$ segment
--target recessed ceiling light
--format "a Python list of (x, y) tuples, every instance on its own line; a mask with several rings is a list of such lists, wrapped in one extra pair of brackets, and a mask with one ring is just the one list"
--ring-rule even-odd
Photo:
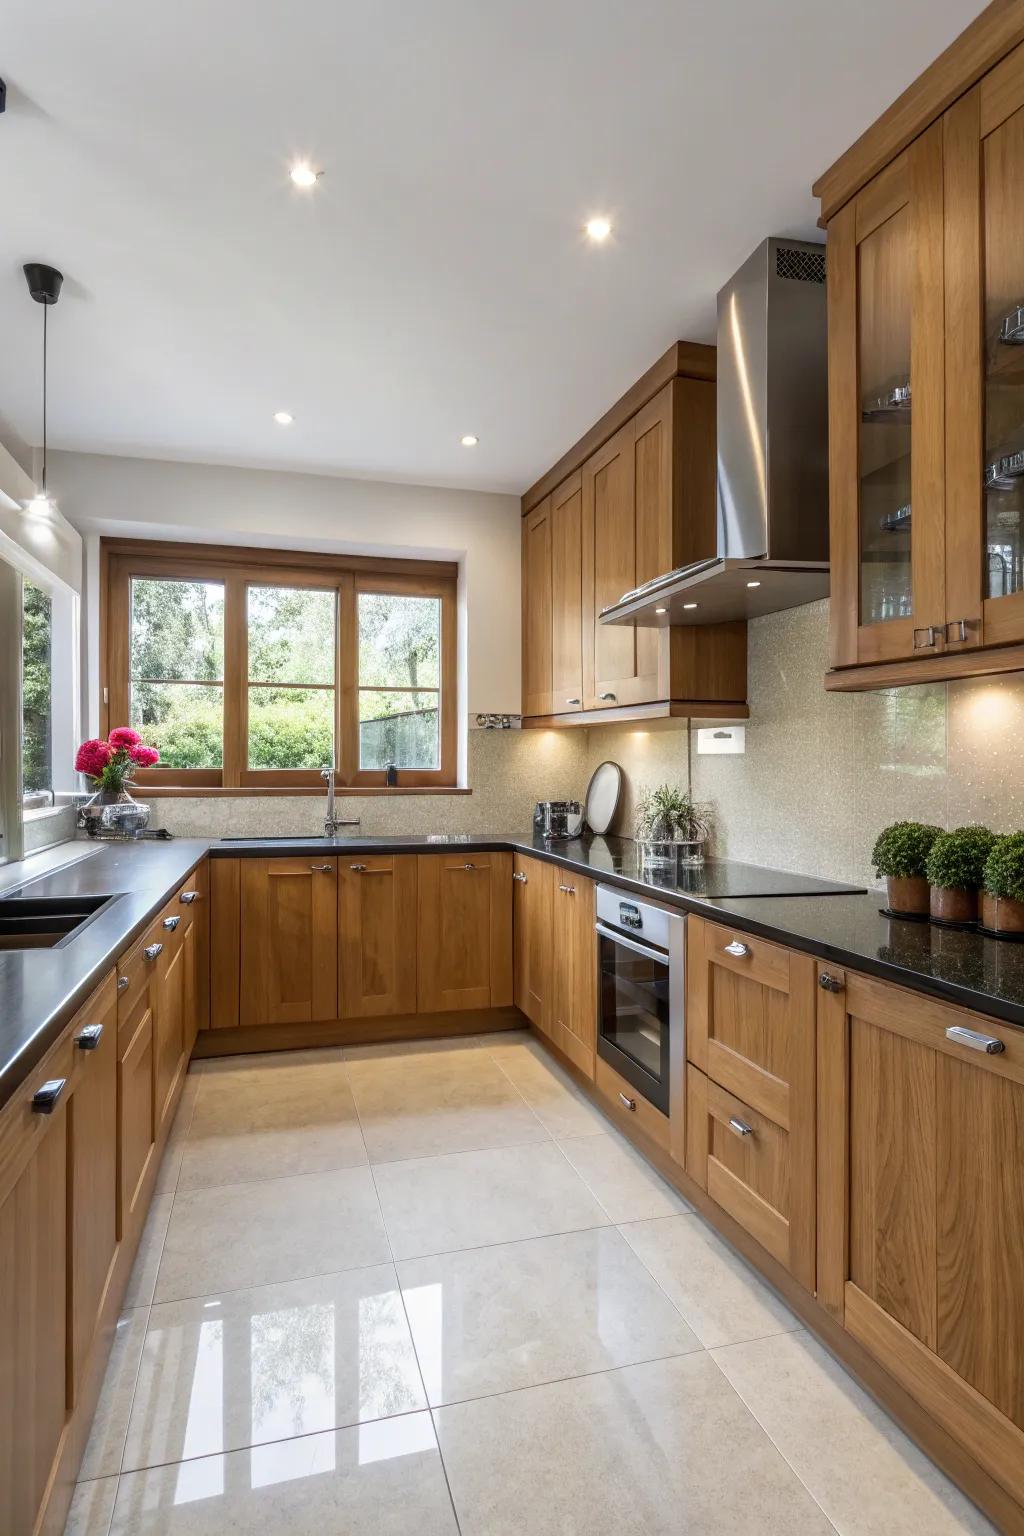
[(478, 445), (479, 439), (475, 434), (465, 434), (460, 438), (461, 446), (469, 448), (474, 447)]
[(274, 413), (274, 421), (279, 425), (283, 427), (290, 426), (294, 420), (293, 414), (285, 410), (281, 410)]
[(698, 603), (694, 602), (683, 603), (683, 608), (687, 610), (697, 609)]
[(308, 162), (302, 161), (292, 166), (289, 174), (293, 184), (302, 189), (308, 189), (315, 186), (320, 173), (312, 169)]
[(587, 221), (585, 228), (587, 236), (594, 242), (601, 243), (608, 237), (611, 231), (611, 223), (609, 219), (599, 215)]
[(664, 607), (656, 607), (655, 612), (656, 615), (664, 615), (668, 610)]
[(758, 580), (751, 580), (746, 583), (748, 588), (758, 588), (762, 583)]

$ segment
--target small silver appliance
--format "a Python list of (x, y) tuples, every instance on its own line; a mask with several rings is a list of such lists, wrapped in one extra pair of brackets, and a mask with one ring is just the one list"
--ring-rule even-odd
[(534, 814), (534, 832), (549, 841), (576, 839), (581, 835), (585, 822), (584, 806), (577, 800), (563, 801), (543, 801), (536, 804)]

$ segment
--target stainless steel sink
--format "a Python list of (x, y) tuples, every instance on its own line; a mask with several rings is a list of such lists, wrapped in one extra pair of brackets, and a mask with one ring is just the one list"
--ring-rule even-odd
[(115, 897), (109, 895), (36, 898), (12, 896), (0, 898), (0, 949), (54, 947), (72, 936)]

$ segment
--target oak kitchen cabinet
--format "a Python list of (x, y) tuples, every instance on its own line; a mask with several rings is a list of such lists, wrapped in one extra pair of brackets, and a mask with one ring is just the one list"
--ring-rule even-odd
[(513, 862), (514, 1003), (541, 1032), (550, 1037), (553, 1002), (553, 966), (552, 907), (558, 870), (554, 865), (516, 852)]
[(818, 1301), (859, 1341), (1013, 1498), (1024, 1505), (1024, 1038), (1024, 1032), (876, 979), (822, 965), (818, 1018)]
[(365, 1018), (416, 1012), (417, 999), (417, 946), (414, 940), (417, 917), (417, 860), (415, 855), (361, 855), (339, 858), (339, 978), (338, 987), (340, 1015)]
[(1019, 669), (1024, 665), (1024, 215), (1019, 190), (1024, 174), (1024, 49), (1022, 44), (977, 80), (976, 60), (958, 98), (879, 171), (849, 194), (827, 192), (831, 498), (831, 688), (865, 688)]
[(338, 858), (314, 852), (307, 856), (240, 860), (240, 1022), (243, 1026), (306, 1023), (338, 1017)]
[[(638, 584), (715, 552), (715, 391), (712, 348), (693, 347), (665, 355), (656, 387), (641, 393), (639, 409), (620, 411), (613, 431), (606, 420), (593, 430), (599, 442), (587, 452), (588, 437), (574, 451), (579, 462), (536, 500), (537, 486), (523, 500), (523, 712), (529, 724), (582, 724), (599, 710), (616, 719), (675, 713), (746, 713), (746, 624), (739, 623), (666, 630), (600, 624), (600, 612)], [(692, 376), (666, 370), (690, 367)]]
[(553, 866), (552, 900), (550, 993), (551, 997), (550, 1036), (554, 1043), (588, 1079), (593, 1080), (595, 1073), (597, 998), (597, 970), (595, 928), (595, 881)]
[(512, 1003), (512, 854), (505, 852), (417, 855), (418, 919), (417, 929), (418, 1009), (420, 1013), (501, 1007)]

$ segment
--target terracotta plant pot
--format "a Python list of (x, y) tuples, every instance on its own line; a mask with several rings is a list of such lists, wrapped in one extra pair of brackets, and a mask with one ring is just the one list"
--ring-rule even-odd
[(1024, 934), (1024, 902), (1005, 897), (994, 896), (984, 891), (981, 895), (981, 923), (984, 928), (992, 932), (1015, 934)]
[(941, 923), (967, 924), (976, 922), (978, 917), (978, 891), (946, 887), (932, 886), (930, 893), (930, 915), (933, 921)]
[(890, 912), (927, 917), (930, 911), (928, 882), (924, 876), (896, 877), (888, 876), (887, 881), (887, 904)]

